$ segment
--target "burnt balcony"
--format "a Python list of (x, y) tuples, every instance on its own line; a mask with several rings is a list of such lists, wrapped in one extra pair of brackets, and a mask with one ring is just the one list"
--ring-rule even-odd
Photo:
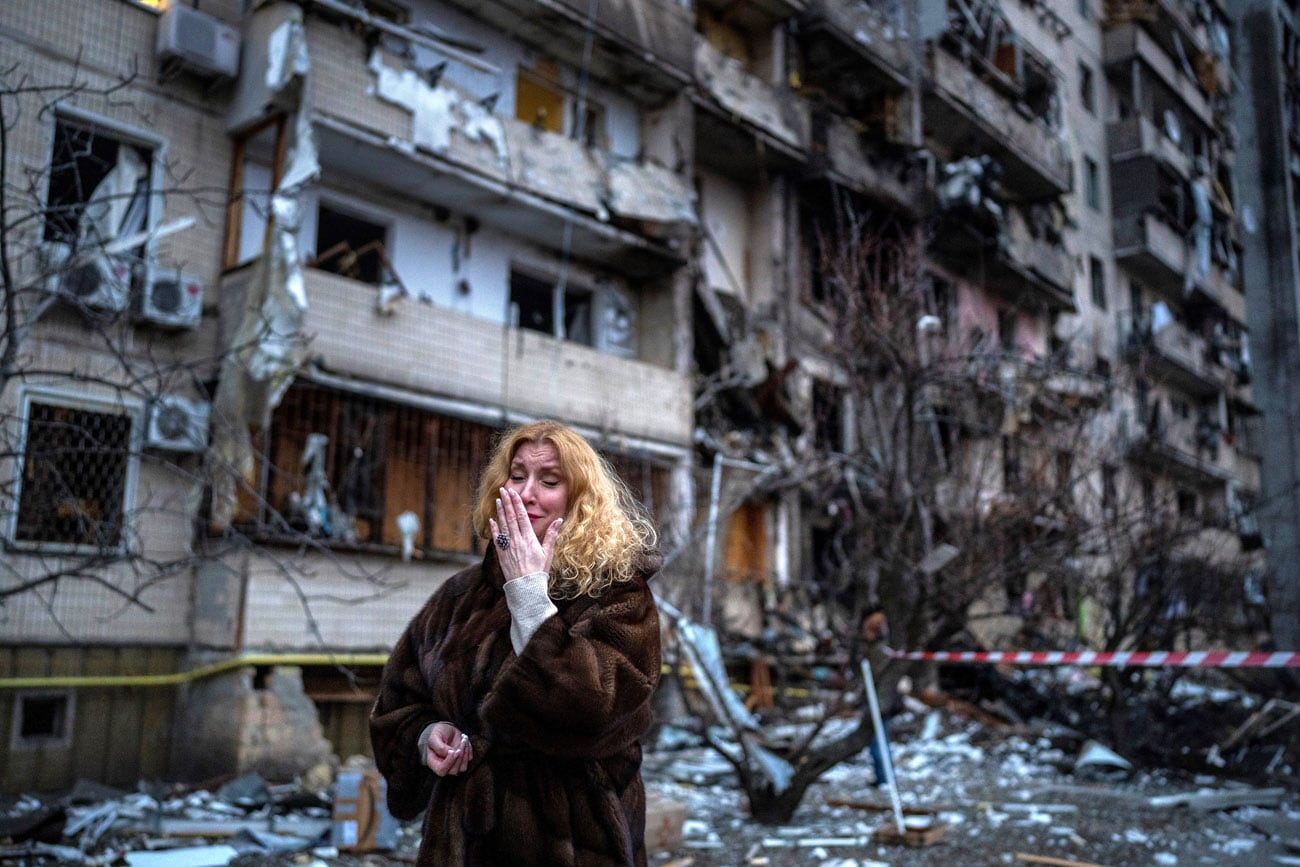
[(1174, 55), (1166, 51), (1147, 29), (1136, 23), (1127, 23), (1106, 30), (1103, 34), (1103, 59), (1108, 69), (1117, 76), (1127, 77), (1132, 64), (1138, 63), (1150, 70), (1163, 85), (1173, 92), (1206, 127), (1213, 128), (1214, 118), (1210, 102), (1195, 80), (1183, 73)]
[(932, 83), (924, 99), (926, 135), (963, 152), (986, 153), (996, 158), (1003, 167), (1002, 183), (1010, 195), (1026, 200), (1047, 198), (1068, 192), (1071, 182), (1071, 168), (1061, 130), (1053, 127), (1014, 98), (1015, 87), (992, 67), (979, 73), (945, 48), (937, 47), (928, 52), (928, 69)]
[(807, 78), (832, 92), (844, 89), (869, 93), (902, 90), (909, 82), (909, 47), (901, 32), (884, 11), (854, 0), (807, 0), (807, 10), (800, 20), (799, 38), (804, 54)]
[(883, 158), (880, 154), (872, 152), (860, 125), (854, 121), (826, 110), (812, 112), (812, 140), (809, 159), (804, 175), (807, 181), (823, 181), (849, 189), (914, 217), (920, 213), (923, 191), (921, 178), (900, 161)]
[[(389, 316), (376, 311), (377, 287), (310, 267), (304, 273), (308, 305), (302, 330), (312, 335), (311, 352), (323, 368), (337, 375), (415, 395), (428, 395), (469, 407), (496, 407), (524, 415), (565, 418), (576, 424), (606, 429), (610, 422), (610, 407), (618, 407), (618, 427), (623, 433), (666, 443), (689, 444), (692, 431), (692, 390), (687, 376), (651, 363), (616, 356), (579, 344), (429, 304), (407, 303)], [(554, 387), (560, 377), (564, 387)]]
[(1190, 157), (1151, 121), (1143, 116), (1134, 116), (1113, 122), (1107, 126), (1108, 151), (1111, 161), (1115, 163), (1136, 159), (1156, 160), (1167, 166), (1181, 178), (1188, 179), (1192, 177), (1192, 165)]
[(958, 204), (945, 206), (931, 244), (931, 252), (956, 272), (1016, 304), (1034, 310), (1075, 311), (1071, 260), (1064, 246), (1042, 231), (1034, 232), (1021, 209), (989, 203), (996, 211)]
[(652, 99), (677, 92), (689, 83), (692, 58), (693, 14), (689, 9), (671, 0), (605, 0), (595, 5), (582, 0), (448, 0), (453, 5), (575, 68), (583, 68), (589, 15), (595, 14), (590, 28), (594, 36), (587, 68), (594, 77), (607, 81), (641, 99)]
[(787, 168), (805, 161), (809, 145), (810, 111), (808, 104), (787, 88), (775, 86), (746, 71), (741, 63), (718, 50), (698, 33), (695, 37), (694, 78), (696, 85), (696, 156), (701, 162), (728, 174), (750, 177), (763, 168)]
[(1171, 320), (1153, 332), (1148, 328), (1128, 326), (1127, 333), (1122, 335), (1122, 344), (1132, 357), (1142, 362), (1149, 378), (1155, 382), (1166, 384), (1192, 395), (1204, 398), (1221, 393), (1231, 382), (1230, 370), (1213, 360), (1208, 341), (1179, 322)]
[(1168, 406), (1160, 404), (1158, 409), (1147, 409), (1139, 429), (1128, 432), (1125, 438), (1127, 455), (1132, 460), (1195, 487), (1219, 484), (1233, 479), (1236, 466), (1236, 450), (1224, 442), (1220, 432), (1215, 428), (1195, 419), (1174, 417)]
[[(684, 260), (674, 236), (695, 223), (693, 190), (680, 176), (653, 164), (618, 160), (606, 152), (505, 116), (490, 114), (484, 106), (443, 82), (431, 87), (418, 73), (376, 53), (369, 64), (320, 64), (316, 69), (313, 125), (322, 166), (362, 184), (474, 217), (482, 223), (556, 250), (568, 243), (573, 254), (632, 276), (657, 276), (679, 267)], [(356, 45), (318, 47), (339, 57), (360, 56), (361, 40), (333, 27), (308, 31), (314, 42), (351, 41)]]

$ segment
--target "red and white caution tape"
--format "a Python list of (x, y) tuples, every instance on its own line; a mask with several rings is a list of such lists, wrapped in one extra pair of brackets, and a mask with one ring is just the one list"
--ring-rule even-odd
[(912, 652), (889, 650), (890, 657), (908, 660), (974, 664), (997, 663), (1028, 665), (1068, 665), (1122, 667), (1139, 666), (1143, 667), (1284, 668), (1300, 668), (1300, 652), (1182, 651), (1128, 652), (1066, 651), (1032, 652)]

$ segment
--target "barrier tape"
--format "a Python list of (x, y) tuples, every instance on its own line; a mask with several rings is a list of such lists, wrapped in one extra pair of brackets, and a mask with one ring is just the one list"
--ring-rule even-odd
[(909, 652), (890, 649), (887, 654), (891, 657), (906, 660), (964, 664), (1003, 663), (1026, 665), (1077, 665), (1082, 666), (1133, 667), (1300, 668), (1300, 652), (1168, 651), (1142, 652), (1059, 651), (1039, 652)]

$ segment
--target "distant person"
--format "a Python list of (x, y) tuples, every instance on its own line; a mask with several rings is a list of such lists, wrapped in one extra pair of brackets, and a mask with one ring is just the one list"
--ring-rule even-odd
[(400, 636), (385, 667), (369, 724), (377, 764), (387, 780), (389, 811), (401, 820), (425, 813), (418, 866), (482, 865), (564, 867), (568, 865), (645, 865), (645, 796), (641, 775), (641, 738), (651, 722), (651, 700), (661, 671), (659, 618), (647, 581), (659, 566), (653, 529), (616, 475), (579, 434), (555, 422), (538, 422), (504, 434), (482, 475), (472, 516), (475, 531), (489, 543), (482, 562), (460, 571), (436, 590)]

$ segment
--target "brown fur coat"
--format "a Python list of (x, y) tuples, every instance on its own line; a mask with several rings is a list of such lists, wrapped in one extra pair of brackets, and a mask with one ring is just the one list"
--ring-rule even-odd
[[(482, 563), (457, 573), (432, 595), (398, 640), (383, 672), (379, 694), (370, 718), (371, 738), (378, 767), (387, 779), (389, 811), (400, 819), (412, 819), (425, 810), (419, 867), (466, 865), (576, 867), (644, 864), (645, 795), (640, 773), (642, 736), (651, 721), (650, 700), (661, 670), (658, 613), (646, 582), (659, 563), (648, 558), (637, 580), (613, 585), (597, 599), (555, 600), (559, 612), (545, 621), (517, 657), (509, 637), (510, 619), (495, 551), (489, 550)], [(474, 758), (466, 773), (439, 778), (419, 761), (417, 739), (428, 723), (448, 720), (471, 737)]]

